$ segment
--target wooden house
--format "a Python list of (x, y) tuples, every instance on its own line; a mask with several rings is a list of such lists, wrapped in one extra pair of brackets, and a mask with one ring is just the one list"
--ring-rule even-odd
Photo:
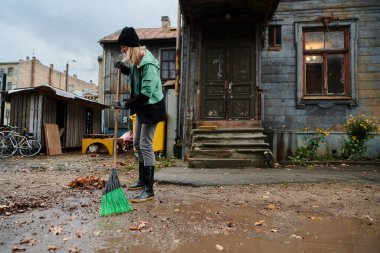
[(11, 112), (10, 125), (18, 127), (20, 130), (27, 128), (29, 132), (33, 133), (35, 138), (41, 142), (43, 150), (45, 146), (44, 129), (44, 123), (53, 124), (57, 124), (61, 135), (61, 144), (62, 148), (78, 148), (82, 146), (82, 139), (85, 134), (101, 134), (101, 111), (109, 107), (97, 102), (83, 98), (48, 85), (42, 85), (37, 87), (18, 89), (8, 91), (6, 96), (11, 105)]
[[(350, 115), (364, 114), (369, 117), (380, 118), (380, 28), (378, 24), (380, 15), (380, 2), (373, 0), (344, 1), (340, 0), (312, 1), (278, 0), (179, 0), (183, 17), (180, 98), (180, 125), (183, 157), (188, 158), (190, 167), (260, 166), (271, 161), (271, 154), (275, 160), (281, 161), (294, 154), (296, 147), (303, 144), (304, 128), (330, 128), (334, 130), (320, 152), (335, 153), (341, 152), (341, 138), (344, 134), (343, 125)], [(379, 157), (380, 145), (378, 139), (369, 144), (367, 156), (373, 158)]]

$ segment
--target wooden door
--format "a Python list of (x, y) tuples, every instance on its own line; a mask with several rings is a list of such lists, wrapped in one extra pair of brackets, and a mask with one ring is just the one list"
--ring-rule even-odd
[(254, 41), (245, 26), (242, 31), (237, 30), (236, 26), (232, 26), (219, 40), (207, 40), (203, 41), (202, 56), (202, 75), (201, 92), (202, 96), (201, 113), (201, 120), (219, 120), (223, 121), (238, 120), (247, 120), (254, 119), (255, 115), (255, 95), (254, 48)]

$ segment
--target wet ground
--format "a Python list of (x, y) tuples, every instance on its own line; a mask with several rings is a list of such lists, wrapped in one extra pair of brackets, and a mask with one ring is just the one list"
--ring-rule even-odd
[[(288, 183), (193, 187), (155, 183), (156, 200), (145, 203), (133, 204), (133, 212), (112, 216), (102, 217), (98, 215), (102, 190), (94, 187), (82, 188), (70, 188), (64, 185), (79, 177), (91, 175), (107, 180), (112, 164), (112, 158), (105, 155), (94, 157), (77, 153), (66, 153), (62, 156), (52, 157), (41, 156), (31, 159), (16, 157), (0, 161), (0, 252), (64, 252), (134, 252), (138, 253), (185, 252), (365, 252), (380, 252), (380, 185), (378, 181), (362, 180), (333, 181), (313, 183)], [(136, 162), (130, 157), (125, 161), (120, 155), (117, 168), (120, 181), (125, 186), (136, 179), (136, 170), (130, 170)], [(128, 191), (124, 188), (126, 195), (130, 197), (137, 192)], [(365, 174), (378, 173), (366, 170)], [(167, 165), (163, 161), (160, 166)]]

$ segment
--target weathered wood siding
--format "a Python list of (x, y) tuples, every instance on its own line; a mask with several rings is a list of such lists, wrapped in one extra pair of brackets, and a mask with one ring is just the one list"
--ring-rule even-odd
[[(261, 67), (262, 65), (261, 86), (264, 94), (265, 112), (264, 128), (269, 129), (275, 129), (298, 130), (308, 127), (341, 128), (349, 115), (363, 114), (380, 118), (380, 28), (379, 24), (380, 18), (380, 2), (375, 0), (369, 1), (362, 0), (350, 1), (339, 0), (321, 1), (307, 1), (281, 0), (275, 15), (270, 23), (282, 25), (282, 49), (278, 51), (268, 51), (267, 40), (262, 51)], [(315, 105), (308, 105), (303, 109), (296, 109), (296, 89), (297, 69), (295, 39), (295, 22), (315, 21), (326, 15), (335, 17), (339, 20), (357, 19), (359, 24), (357, 44), (357, 71), (356, 75), (358, 94), (358, 105), (351, 108), (346, 105), (337, 105), (332, 108), (321, 108)]]
[(22, 94), (18, 96), (13, 96), (11, 99), (11, 114), (10, 125), (17, 127), (20, 134), (25, 127), (29, 132), (33, 133), (35, 138), (43, 144), (44, 140), (43, 132), (41, 128), (42, 120), (43, 112), (42, 114), (43, 102), (43, 96), (38, 94)]
[(200, 77), (201, 69), (200, 71), (201, 35), (200, 37), (201, 31), (199, 27), (195, 28), (196, 32), (192, 33), (190, 26), (186, 26), (183, 28), (182, 47), (182, 54), (181, 58), (182, 60), (181, 70), (180, 93), (180, 119), (179, 117), (181, 133), (179, 134), (182, 138), (182, 146), (183, 144), (182, 153), (183, 157), (187, 154), (191, 143), (191, 131), (193, 127), (193, 123), (197, 116), (197, 106), (200, 106)]
[(66, 131), (66, 148), (81, 147), (83, 135), (85, 134), (85, 127), (86, 111), (86, 107), (83, 106), (78, 104), (69, 103), (67, 106), (67, 110)]
[[(343, 131), (343, 125), (349, 116), (363, 114), (380, 119), (380, 2), (376, 0), (363, 0), (347, 1), (343, 0), (309, 1), (281, 0), (276, 13), (269, 24), (277, 24), (282, 26), (282, 47), (280, 51), (268, 51), (267, 34), (261, 56), (261, 85), (264, 95), (265, 114), (263, 123), (266, 130), (270, 132), (273, 143), (273, 152), (279, 160), (285, 159), (290, 154), (295, 151), (297, 137), (291, 135), (307, 127), (332, 128), (339, 131)], [(315, 105), (306, 104), (305, 108), (297, 108), (297, 64), (295, 28), (295, 22), (301, 22), (314, 21), (325, 16), (332, 16), (338, 20), (355, 20), (358, 25), (357, 33), (356, 84), (357, 94), (356, 105), (352, 106), (344, 105), (335, 105), (329, 108), (322, 108)], [(374, 153), (376, 158), (376, 150)]]

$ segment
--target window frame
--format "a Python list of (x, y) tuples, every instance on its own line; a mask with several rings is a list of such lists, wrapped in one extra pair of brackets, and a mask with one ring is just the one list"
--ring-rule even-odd
[[(174, 60), (163, 60), (163, 53), (166, 52), (170, 52), (170, 51), (174, 52), (174, 56), (176, 53), (176, 49), (174, 48), (162, 48), (160, 51), (160, 67), (161, 65), (160, 72), (160, 77), (163, 82), (167, 81), (168, 80), (174, 80), (175, 78), (175, 73), (174, 71), (174, 76), (172, 79), (170, 76), (170, 62), (173, 62), (174, 64), (174, 70), (175, 72), (176, 57), (174, 57)], [(162, 74), (163, 72), (163, 67), (162, 69), (163, 63), (164, 62), (169, 62), (169, 70), (168, 68), (169, 73), (168, 74), (168, 78), (163, 78)]]
[[(308, 104), (316, 104), (321, 107), (325, 108), (334, 106), (337, 104), (347, 104), (350, 108), (357, 105), (358, 92), (357, 89), (357, 48), (358, 22), (357, 18), (352, 20), (345, 20), (333, 21), (328, 24), (328, 28), (323, 26), (322, 22), (295, 22), (295, 35), (297, 55), (296, 61), (297, 69), (297, 108), (303, 109)], [(330, 29), (332, 31), (343, 29), (347, 30), (347, 36), (345, 36), (346, 57), (344, 59), (345, 63), (344, 63), (347, 68), (345, 71), (345, 95), (339, 95), (336, 94), (332, 95), (325, 94), (319, 95), (306, 95), (305, 59), (304, 40), (304, 32), (311, 31), (326, 30)], [(330, 51), (328, 50), (313, 50), (306, 53), (316, 53), (321, 54), (322, 51)], [(331, 52), (339, 52), (335, 50), (331, 50)], [(326, 62), (324, 62), (324, 70), (325, 66)], [(340, 54), (343, 51), (339, 50)]]
[[(327, 99), (333, 98), (337, 99), (341, 98), (345, 98), (349, 99), (349, 94), (350, 89), (349, 84), (349, 68), (348, 70), (349, 62), (349, 51), (348, 38), (349, 36), (347, 27), (339, 27), (337, 28), (332, 28), (328, 29), (328, 30), (324, 28), (306, 29), (303, 30), (303, 95), (304, 99), (311, 99), (315, 97), (319, 98), (324, 97)], [(305, 48), (305, 34), (309, 32), (322, 32), (326, 35), (326, 32), (334, 32), (336, 31), (340, 31), (344, 32), (344, 49), (313, 49), (315, 50)], [(312, 94), (307, 94), (306, 79), (307, 79), (306, 72), (306, 62), (308, 56), (314, 56), (316, 55), (321, 56), (323, 60), (323, 94), (318, 95)], [(337, 94), (329, 95), (328, 90), (328, 63), (327, 58), (331, 55), (343, 55), (344, 74), (344, 94)], [(324, 40), (324, 44), (327, 42)]]
[(13, 67), (9, 67), (8, 70), (8, 77), (12, 77), (14, 72), (14, 68)]
[[(271, 51), (277, 51), (281, 50), (282, 46), (282, 26), (277, 24), (271, 24), (269, 25), (268, 26), (268, 50)], [(277, 34), (276, 32), (278, 28), (280, 31), (280, 37), (281, 43), (279, 44), (277, 44)], [(273, 45), (271, 45), (270, 36), (272, 30), (273, 32)]]

